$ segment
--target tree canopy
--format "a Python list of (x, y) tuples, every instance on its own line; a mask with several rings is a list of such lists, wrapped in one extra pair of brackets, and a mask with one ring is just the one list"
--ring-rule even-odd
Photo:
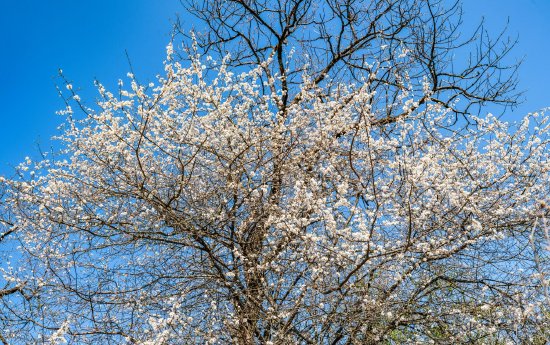
[[(115, 93), (98, 83), (99, 98), (93, 107), (84, 102), (70, 83), (66, 82), (66, 121), (59, 139), (64, 149), (20, 164), (16, 178), (1, 178), (1, 243), (18, 247), (11, 266), (2, 268), (7, 285), (0, 293), (0, 340), (5, 343), (152, 344), (489, 344), (510, 343), (543, 344), (550, 335), (548, 301), (548, 226), (550, 181), (549, 142), (550, 118), (543, 112), (530, 114), (514, 125), (482, 113), (485, 103), (514, 105), (515, 68), (501, 64), (509, 48), (499, 37), (491, 42), (481, 26), (474, 36), (460, 40), (460, 4), (428, 0), (313, 1), (301, 0), (259, 1), (225, 1), (186, 2), (186, 7), (207, 25), (205, 31), (176, 36), (168, 46), (164, 74), (151, 84), (143, 85), (130, 73)], [(463, 49), (473, 49), (469, 59), (455, 63), (452, 56)]]

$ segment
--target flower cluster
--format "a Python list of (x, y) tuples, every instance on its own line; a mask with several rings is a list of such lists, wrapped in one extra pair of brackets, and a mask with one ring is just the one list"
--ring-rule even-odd
[(21, 275), (35, 289), (41, 303), (31, 306), (32, 328), (27, 337), (84, 343), (141, 343), (146, 344), (217, 343), (326, 344), (342, 339), (350, 343), (410, 343), (535, 342), (548, 334), (548, 250), (542, 223), (549, 211), (539, 207), (550, 196), (549, 117), (543, 113), (530, 114), (517, 126), (501, 122), (494, 117), (471, 117), (471, 126), (453, 128), (451, 110), (430, 99), (429, 84), (421, 95), (407, 88), (391, 107), (405, 111), (399, 117), (386, 117), (387, 104), (371, 88), (375, 75), (355, 84), (331, 83), (321, 87), (304, 76), (293, 101), (285, 101), (285, 93), (271, 91), (281, 76), (266, 75), (263, 65), (239, 74), (225, 63), (193, 55), (188, 66), (176, 60), (170, 44), (164, 76), (145, 88), (130, 74), (130, 87), (115, 95), (98, 84), (101, 99), (95, 109), (84, 108), (76, 94), (71, 99), (83, 113), (68, 111), (65, 132), (58, 138), (65, 147), (54, 159), (24, 162), (20, 168), (21, 178), (0, 181), (8, 189), (2, 204), (9, 205), (13, 228), (17, 229), (21, 245)]

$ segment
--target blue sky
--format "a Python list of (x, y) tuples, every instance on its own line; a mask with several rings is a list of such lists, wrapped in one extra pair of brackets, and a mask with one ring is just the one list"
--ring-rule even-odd
[[(178, 12), (183, 21), (189, 20), (178, 0), (100, 0), (88, 1), (51, 0), (47, 1), (27, 0), (0, 0), (0, 125), (0, 174), (10, 175), (13, 167), (26, 156), (38, 156), (38, 145), (47, 152), (51, 142), (49, 138), (57, 133), (56, 128), (63, 119), (54, 113), (64, 106), (54, 86), (62, 82), (56, 78), (58, 69), (62, 68), (66, 76), (84, 98), (92, 103), (95, 96), (93, 80), (97, 79), (107, 85), (114, 85), (117, 79), (125, 76), (129, 69), (126, 55), (127, 51), (137, 76), (143, 81), (151, 80), (162, 68), (166, 45), (170, 37), (171, 24)], [(550, 26), (547, 21), (550, 14), (550, 0), (464, 0), (465, 21), (464, 30), (469, 31), (484, 15), (490, 30), (497, 33), (510, 18), (509, 35), (518, 36), (520, 41), (512, 55), (516, 59), (526, 58), (520, 72), (520, 88), (525, 91), (525, 102), (515, 111), (507, 115), (510, 120), (522, 114), (550, 105), (550, 68), (547, 62), (550, 55)]]

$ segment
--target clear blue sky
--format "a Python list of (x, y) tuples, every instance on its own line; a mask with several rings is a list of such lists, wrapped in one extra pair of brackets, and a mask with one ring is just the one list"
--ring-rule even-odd
[[(125, 51), (129, 54), (136, 74), (143, 81), (149, 80), (162, 70), (165, 48), (170, 36), (171, 24), (178, 12), (183, 20), (187, 19), (178, 0), (41, 0), (0, 0), (0, 174), (10, 175), (13, 167), (26, 156), (37, 156), (37, 142), (46, 152), (51, 144), (49, 138), (57, 133), (56, 128), (63, 119), (54, 113), (64, 106), (54, 86), (61, 82), (56, 78), (58, 69), (62, 68), (66, 77), (71, 80), (83, 98), (93, 103), (95, 94), (92, 80), (97, 79), (107, 85), (113, 85), (118, 78), (124, 77), (129, 69)], [(547, 21), (550, 14), (550, 0), (464, 0), (465, 20), (464, 30), (471, 30), (482, 16), (486, 17), (489, 29), (496, 32), (504, 26), (509, 16), (510, 20), (509, 35), (519, 35), (520, 42), (512, 54), (517, 58), (526, 57), (520, 72), (520, 88), (526, 90), (525, 103), (512, 113), (509, 118), (550, 105), (550, 67), (548, 63), (550, 55), (550, 26)]]

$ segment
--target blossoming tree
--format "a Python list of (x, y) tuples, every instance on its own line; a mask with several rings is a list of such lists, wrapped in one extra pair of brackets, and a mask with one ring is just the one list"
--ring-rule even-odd
[[(19, 319), (4, 318), (3, 342), (34, 342), (174, 344), (269, 344), (544, 343), (549, 334), (548, 283), (549, 258), (544, 226), (550, 189), (549, 116), (534, 112), (512, 126), (492, 116), (472, 116), (470, 106), (487, 102), (513, 102), (506, 97), (511, 78), (486, 85), (487, 76), (501, 68), (490, 53), (460, 73), (435, 67), (443, 59), (436, 51), (454, 34), (450, 11), (431, 1), (326, 2), (318, 7), (307, 1), (277, 2), (270, 11), (266, 2), (210, 2), (198, 12), (215, 23), (213, 14), (226, 17), (224, 30), (210, 32), (219, 39), (197, 37), (185, 53), (169, 44), (164, 76), (149, 85), (141, 85), (131, 74), (115, 95), (98, 83), (100, 98), (95, 107), (86, 106), (69, 83), (61, 152), (21, 164), (19, 178), (3, 179), (4, 229), (20, 243), (19, 270), (6, 271), (15, 286), (33, 293), (21, 301), (6, 300), (6, 306), (22, 306)], [(305, 30), (321, 22), (327, 30), (337, 18), (341, 20), (339, 44), (329, 32), (317, 31), (320, 38), (307, 42)], [(432, 63), (418, 55), (426, 46), (399, 40), (405, 35), (421, 34), (432, 47)], [(215, 48), (231, 43), (238, 49), (218, 59)], [(279, 15), (281, 25), (269, 28), (268, 17)], [(239, 34), (247, 24), (258, 36)], [(320, 55), (321, 41), (335, 50)], [(204, 48), (213, 49), (213, 57), (201, 54)], [(396, 30), (391, 36), (382, 24)], [(468, 87), (457, 79), (471, 79)]]

